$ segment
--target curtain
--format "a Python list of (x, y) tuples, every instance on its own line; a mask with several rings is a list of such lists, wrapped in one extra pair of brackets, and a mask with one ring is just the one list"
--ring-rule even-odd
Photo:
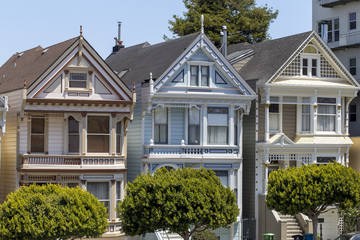
[(220, 145), (228, 144), (228, 127), (222, 126), (208, 126), (208, 144), (222, 144)]
[(335, 122), (336, 106), (332, 105), (319, 105), (318, 107), (317, 126), (317, 131), (335, 131)]
[(190, 110), (189, 108), (189, 117), (188, 136), (188, 143), (191, 144), (200, 144), (200, 113), (199, 109), (195, 108), (191, 108)]
[(310, 106), (308, 105), (302, 105), (302, 131), (307, 132), (305, 131), (310, 131)]

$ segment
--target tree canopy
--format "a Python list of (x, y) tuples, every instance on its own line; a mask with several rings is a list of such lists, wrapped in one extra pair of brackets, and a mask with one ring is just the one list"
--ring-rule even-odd
[(141, 235), (158, 230), (168, 230), (171, 232), (177, 233), (186, 240), (196, 232), (205, 230), (210, 228), (215, 229), (221, 227), (228, 227), (231, 223), (236, 221), (239, 210), (236, 204), (236, 199), (235, 194), (229, 187), (225, 188), (213, 171), (209, 170), (203, 168), (199, 170), (187, 168), (174, 170), (168, 170), (163, 168), (156, 171), (154, 175), (146, 174), (140, 176), (127, 185), (125, 199), (119, 203), (117, 210), (122, 221), (122, 231), (131, 236)]
[(184, 3), (187, 10), (182, 17), (174, 15), (172, 20), (169, 20), (169, 30), (178, 36), (183, 36), (200, 31), (201, 25), (201, 15), (204, 15), (204, 29), (205, 33), (216, 45), (220, 45), (220, 32), (223, 25), (227, 25), (228, 35), (228, 45), (241, 42), (246, 42), (253, 43), (260, 42), (268, 38), (268, 31), (270, 23), (277, 17), (278, 11), (268, 7), (267, 5), (260, 7), (256, 5), (255, 0), (183, 0)]
[(36, 185), (32, 185), (28, 187), (21, 187), (13, 193), (9, 194), (6, 201), (0, 205), (0, 239), (33, 240), (72, 239), (84, 237), (97, 237), (105, 232), (108, 224), (106, 209), (93, 195), (79, 188), (63, 188), (57, 185), (46, 185), (40, 186)]
[(269, 208), (277, 211), (283, 214), (288, 214), (293, 215), (298, 213), (302, 213), (308, 216), (312, 219), (313, 223), (314, 239), (316, 239), (317, 233), (317, 219), (320, 214), (326, 212), (328, 206), (337, 206), (341, 209), (345, 209), (358, 206), (360, 203), (360, 175), (352, 169), (338, 164), (329, 164), (319, 165), (313, 164), (295, 168), (289, 168), (275, 171), (270, 173), (268, 181), (268, 190), (266, 198), (266, 203)]

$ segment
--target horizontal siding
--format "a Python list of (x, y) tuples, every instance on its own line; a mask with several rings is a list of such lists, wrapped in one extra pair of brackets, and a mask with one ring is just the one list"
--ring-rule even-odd
[(292, 140), (294, 140), (296, 135), (296, 109), (297, 109), (296, 105), (292, 104), (291, 105), (287, 104), (284, 104), (283, 107), (283, 133)]
[(173, 145), (180, 145), (182, 140), (185, 140), (185, 134), (184, 136), (185, 130), (185, 109), (183, 108), (172, 108), (171, 111), (171, 142), (169, 142)]
[(265, 131), (265, 104), (259, 104), (258, 115), (258, 140), (259, 142), (263, 142), (264, 141)]
[(28, 140), (27, 135), (28, 128), (27, 125), (28, 123), (27, 118), (25, 118), (19, 122), (19, 153), (22, 154), (27, 153), (27, 144)]
[(50, 117), (48, 121), (48, 150), (49, 154), (58, 155), (64, 154), (63, 153), (63, 134), (64, 122), (63, 118), (52, 118)]
[(0, 200), (1, 202), (5, 200), (5, 196), (16, 189), (17, 183), (16, 177), (17, 175), (16, 171), (17, 163), (17, 119), (18, 119), (17, 115), (20, 111), (21, 106), (22, 102), (22, 90), (19, 90), (3, 94), (4, 96), (8, 96), (9, 104), (10, 108), (7, 114), (6, 123), (6, 131), (4, 135), (1, 140), (1, 173), (0, 196)]
[(144, 125), (145, 129), (145, 139), (144, 143), (145, 145), (149, 145), (150, 141), (151, 138), (152, 140), (152, 113), (150, 112), (151, 113), (146, 112), (145, 117), (145, 124), (144, 122), (145, 126)]

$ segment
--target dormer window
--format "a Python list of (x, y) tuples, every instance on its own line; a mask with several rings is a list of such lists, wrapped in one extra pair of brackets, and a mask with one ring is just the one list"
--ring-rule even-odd
[(210, 71), (209, 70), (209, 66), (192, 66), (194, 65), (190, 66), (190, 86), (209, 86), (209, 75)]
[(72, 88), (87, 88), (87, 73), (79, 73), (71, 72), (69, 75), (69, 87)]
[(306, 47), (301, 55), (301, 75), (304, 76), (311, 77), (315, 77), (319, 76), (320, 69), (319, 66), (320, 60), (320, 56), (317, 49), (314, 46), (310, 45)]

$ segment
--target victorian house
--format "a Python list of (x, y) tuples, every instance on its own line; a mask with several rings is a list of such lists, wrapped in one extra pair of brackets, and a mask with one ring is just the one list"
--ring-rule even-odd
[[(245, 118), (244, 139), (244, 193), (250, 201), (243, 201), (244, 217), (257, 219), (258, 239), (266, 232), (274, 232), (279, 239), (288, 239), (293, 235), (311, 232), (311, 226), (305, 216), (283, 216), (277, 212), (266, 209), (265, 202), (267, 178), (270, 172), (280, 168), (300, 166), (304, 164), (326, 164), (330, 162), (337, 162), (347, 166), (349, 161), (349, 150), (353, 143), (349, 137), (349, 105), (353, 98), (357, 96), (359, 84), (347, 70), (323, 41), (316, 32), (304, 33), (274, 40), (266, 41), (252, 45), (243, 43), (229, 47), (228, 59), (239, 72), (242, 77), (252, 86), (258, 95), (258, 99), (254, 102), (249, 116)], [(319, 219), (324, 239), (335, 238), (338, 234), (338, 228), (341, 224), (337, 209), (324, 214)]]
[[(137, 101), (134, 111), (134, 121), (129, 125), (128, 146), (128, 180), (132, 181), (136, 176), (142, 173), (152, 173), (161, 168), (181, 168), (185, 167), (198, 168), (203, 167), (212, 169), (220, 179), (224, 186), (228, 186), (236, 192), (240, 214), (238, 220), (228, 229), (218, 229), (214, 231), (223, 239), (241, 239), (241, 220), (243, 208), (242, 196), (243, 190), (243, 163), (248, 160), (243, 158), (243, 116), (249, 114), (251, 103), (256, 97), (254, 92), (236, 71), (223, 55), (213, 44), (203, 32), (152, 45), (145, 43), (126, 48), (121, 48), (109, 56), (106, 61), (119, 75), (128, 86), (135, 84)], [(161, 239), (161, 235), (149, 234), (143, 239)]]
[(109, 218), (109, 226), (106, 236), (121, 236), (119, 231), (120, 225), (114, 209), (118, 201), (123, 198), (126, 179), (127, 126), (132, 117), (132, 112), (135, 105), (135, 96), (83, 37), (81, 32), (79, 36), (46, 48), (38, 47), (15, 54), (0, 68), (0, 93), (8, 98), (10, 109), (6, 117), (7, 127), (7, 133), (3, 140), (1, 152), (1, 187), (0, 191), (1, 201), (5, 200), (6, 195), (20, 186), (26, 186), (30, 184), (43, 184), (52, 183), (70, 187), (78, 186), (88, 191), (98, 198), (108, 208)]
[[(6, 125), (6, 117), (8, 109), (8, 97), (6, 96), (0, 96), (0, 154), (1, 152), (1, 137), (5, 135)], [(1, 153), (0, 155), (0, 164), (1, 162)], [(0, 167), (1, 169), (1, 164)], [(0, 173), (1, 174), (1, 170)], [(0, 176), (1, 178), (1, 175)]]

